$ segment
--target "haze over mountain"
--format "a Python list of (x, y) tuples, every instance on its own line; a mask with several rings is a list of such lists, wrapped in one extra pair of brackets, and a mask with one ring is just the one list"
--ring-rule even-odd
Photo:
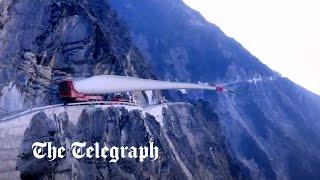
[(234, 40), (228, 37), (216, 26), (206, 21), (200, 14), (186, 6), (181, 0), (141, 0), (137, 1), (129, 0), (110, 0), (111, 7), (117, 11), (122, 19), (127, 25), (138, 48), (142, 51), (143, 55), (151, 64), (157, 76), (166, 79), (185, 81), (200, 81), (212, 83), (229, 83), (230, 87), (236, 90), (238, 94), (233, 96), (219, 95), (205, 92), (201, 94), (188, 91), (190, 97), (194, 99), (201, 97), (211, 102), (214, 110), (218, 115), (223, 126), (223, 132), (227, 139), (229, 151), (250, 169), (251, 174), (254, 178), (271, 179), (300, 179), (304, 178), (315, 179), (320, 176), (320, 158), (319, 154), (320, 144), (320, 98), (268, 68), (246, 50)]
[(320, 77), (320, 71), (317, 70), (320, 68), (320, 52), (317, 47), (320, 40), (320, 24), (317, 19), (320, 15), (318, 8), (320, 6), (319, 1), (315, 0), (301, 1), (284, 0), (280, 1), (276, 0), (261, 1), (249, 0), (243, 0), (239, 1), (235, 0), (183, 0), (186, 4), (200, 12), (208, 21), (217, 24), (228, 35), (235, 38), (246, 48), (263, 62), (273, 69), (311, 91), (320, 95), (320, 83), (318, 83), (318, 77)]

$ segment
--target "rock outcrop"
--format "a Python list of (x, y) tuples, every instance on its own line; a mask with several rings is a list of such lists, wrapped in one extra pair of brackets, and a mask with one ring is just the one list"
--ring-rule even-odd
[[(86, 77), (94, 75), (110, 74), (125, 75), (147, 78), (153, 78), (150, 68), (144, 61), (138, 50), (132, 45), (130, 35), (122, 24), (118, 22), (117, 14), (109, 8), (108, 4), (102, 0), (87, 1), (85, 0), (78, 1), (62, 0), (36, 0), (10, 1), (5, 0), (0, 2), (1, 12), (0, 27), (0, 82), (1, 98), (9, 96), (13, 98), (0, 101), (1, 113), (10, 112), (14, 110), (6, 105), (8, 104), (19, 104), (16, 110), (19, 110), (31, 107), (58, 103), (57, 88), (57, 84), (63, 79), (70, 77), (74, 78), (79, 77)], [(12, 93), (4, 90), (4, 88), (11, 89), (14, 87), (18, 90)]]
[[(0, 175), (5, 179), (36, 179), (123, 179), (240, 179), (244, 177), (237, 162), (233, 161), (224, 148), (224, 140), (220, 132), (219, 122), (216, 115), (208, 109), (208, 104), (199, 101), (196, 105), (182, 103), (156, 106), (141, 110), (137, 108), (100, 106), (66, 107), (60, 107), (0, 123), (1, 137), (1, 152), (5, 155), (5, 148), (7, 154), (12, 153), (5, 158), (12, 161), (6, 160), (7, 164), (0, 163)], [(135, 159), (120, 159), (116, 164), (102, 158), (92, 158), (74, 159), (69, 150), (72, 142), (85, 142), (89, 145), (98, 142), (109, 147), (114, 146), (134, 146), (138, 147), (153, 142), (159, 147), (159, 158), (154, 161), (147, 159), (142, 163)], [(65, 146), (67, 150), (66, 157), (52, 161), (45, 159), (37, 159), (33, 156), (31, 146), (33, 142), (52, 142), (55, 147)], [(4, 156), (0, 156), (3, 162)], [(16, 163), (13, 162), (17, 157)]]

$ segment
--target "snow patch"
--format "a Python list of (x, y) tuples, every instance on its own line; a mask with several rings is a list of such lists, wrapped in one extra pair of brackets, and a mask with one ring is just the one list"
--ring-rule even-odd
[(187, 94), (187, 93), (186, 89), (179, 89), (179, 91), (183, 94)]
[(146, 96), (147, 94), (148, 103), (149, 105), (153, 104), (153, 91), (151, 90), (147, 90), (149, 91), (145, 91)]
[(24, 107), (24, 99), (22, 95), (19, 91), (16, 86), (11, 83), (9, 85), (4, 87), (1, 92), (2, 96), (0, 98), (0, 113), (3, 112), (10, 112), (19, 111), (23, 109)]
[(147, 108), (146, 107), (143, 111), (144, 115), (147, 113), (155, 117), (156, 120), (160, 125), (162, 127), (164, 126), (163, 117), (163, 108), (167, 108), (167, 105), (157, 105), (159, 106), (154, 106)]
[(261, 76), (257, 77), (253, 77), (252, 79), (247, 80), (247, 82), (256, 84), (257, 82), (262, 81), (262, 80)]

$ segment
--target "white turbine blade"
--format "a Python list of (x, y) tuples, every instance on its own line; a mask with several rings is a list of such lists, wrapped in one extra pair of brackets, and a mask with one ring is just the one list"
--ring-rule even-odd
[(135, 78), (133, 77), (120, 76), (110, 75), (103, 75), (99, 76), (94, 76), (89, 78), (78, 80), (73, 81), (74, 87), (77, 92), (87, 94), (101, 94), (112, 93), (123, 92), (134, 91), (153, 90), (176, 89), (197, 89), (216, 90), (216, 86), (210, 86), (210, 85), (190, 83), (172, 82), (155, 80)]

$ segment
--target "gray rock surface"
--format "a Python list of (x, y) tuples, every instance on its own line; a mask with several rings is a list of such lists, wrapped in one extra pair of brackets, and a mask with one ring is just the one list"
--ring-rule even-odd
[[(201, 106), (181, 105), (177, 106), (171, 105), (162, 115), (162, 109), (157, 109), (154, 116), (139, 110), (127, 110), (123, 108), (110, 108), (102, 106), (86, 108), (82, 106), (50, 108), (39, 113), (32, 112), (0, 123), (0, 179), (137, 179), (195, 179), (199, 177), (207, 179), (237, 179), (245, 177), (241, 171), (240, 166), (236, 160), (231, 159), (224, 147), (224, 140), (220, 133), (219, 121), (214, 114), (204, 116)], [(0, 2), (0, 91), (0, 116), (33, 107), (58, 103), (57, 85), (62, 79), (105, 74), (111, 74), (135, 76), (146, 78), (154, 78), (149, 67), (131, 41), (131, 37), (127, 30), (118, 20), (117, 15), (104, 0), (19, 0), (15, 1), (5, 0)], [(69, 148), (72, 141), (85, 141), (90, 144), (96, 142), (104, 143), (108, 145), (132, 145), (141, 146), (152, 140), (159, 146), (161, 152), (159, 160), (152, 162), (148, 160), (143, 163), (139, 163), (134, 160), (120, 160), (116, 165), (100, 159), (89, 159), (77, 160), (69, 156), (61, 160), (48, 161), (48, 159), (38, 160), (33, 157), (31, 146), (34, 141), (50, 141), (57, 146), (61, 145)], [(148, 104), (146, 94), (140, 93), (138, 101), (142, 104)], [(172, 56), (185, 56), (185, 51), (177, 49), (177, 52), (172, 52)], [(153, 92), (153, 102), (157, 104), (157, 99), (161, 98), (160, 92)]]
[[(0, 27), (0, 82), (1, 98), (9, 96), (22, 97), (20, 98), (10, 98), (11, 103), (20, 104), (16, 110), (56, 103), (58, 102), (57, 89), (58, 82), (68, 77), (85, 77), (94, 75), (109, 74), (136, 76), (145, 78), (149, 78), (153, 77), (149, 67), (143, 60), (137, 49), (132, 45), (130, 35), (124, 26), (119, 23), (116, 13), (110, 9), (106, 1), (102, 0), (87, 1), (85, 0), (78, 1), (62, 0), (27, 0), (9, 1), (5, 0), (0, 2), (1, 12)], [(1, 108), (0, 115), (5, 113), (15, 111), (5, 103), (10, 100), (5, 101), (1, 100)], [(13, 87), (17, 89), (14, 94), (3, 90)]]
[[(133, 109), (129, 110), (123, 107), (91, 106), (58, 108), (22, 117), (9, 121), (0, 123), (1, 137), (0, 145), (8, 150), (18, 146), (17, 151), (10, 151), (10, 155), (17, 158), (16, 163), (11, 165), (0, 163), (0, 176), (6, 179), (49, 179), (166, 179), (243, 179), (244, 175), (240, 170), (239, 164), (228, 155), (224, 147), (224, 139), (221, 135), (217, 117), (212, 111), (208, 111), (208, 104), (201, 102), (195, 105), (185, 104), (175, 104), (151, 108), (144, 110)], [(155, 161), (148, 159), (141, 163), (133, 159), (121, 159), (116, 163), (110, 163), (106, 160), (93, 158), (76, 159), (72, 157), (68, 151), (65, 158), (52, 161), (45, 159), (37, 160), (32, 154), (31, 144), (36, 141), (40, 142), (47, 141), (58, 147), (63, 146), (69, 149), (72, 142), (85, 142), (90, 145), (96, 142), (109, 146), (143, 146), (152, 141), (160, 148), (159, 159)], [(5, 153), (3, 148), (0, 152)]]
[[(249, 168), (254, 179), (318, 179), (320, 170), (320, 158), (319, 154), (320, 140), (319, 126), (320, 114), (320, 97), (315, 95), (276, 73), (261, 62), (232, 38), (228, 37), (215, 25), (208, 22), (197, 12), (188, 7), (182, 0), (110, 0), (110, 4), (116, 11), (130, 30), (135, 43), (139, 48), (146, 59), (150, 61), (157, 76), (166, 79), (181, 81), (204, 82), (216, 84), (229, 84), (228, 88), (235, 89), (239, 93), (235, 95), (216, 94), (209, 92), (187, 91), (188, 95), (167, 92), (169, 100), (190, 100), (202, 98), (211, 102), (216, 113), (221, 121), (223, 133), (226, 137), (228, 150), (238, 159)], [(304, 34), (297, 34), (298, 37)]]

